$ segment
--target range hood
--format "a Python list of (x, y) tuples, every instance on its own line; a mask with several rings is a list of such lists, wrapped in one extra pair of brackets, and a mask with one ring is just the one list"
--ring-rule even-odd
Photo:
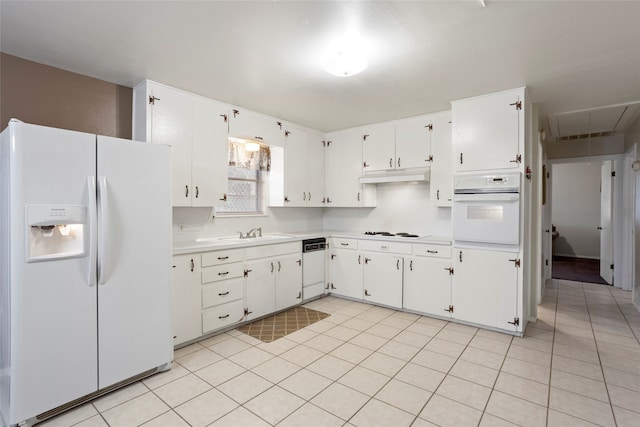
[(413, 169), (415, 170), (392, 171), (367, 174), (359, 178), (359, 183), (364, 184), (388, 183), (395, 182), (422, 182), (429, 181), (430, 177), (430, 169)]

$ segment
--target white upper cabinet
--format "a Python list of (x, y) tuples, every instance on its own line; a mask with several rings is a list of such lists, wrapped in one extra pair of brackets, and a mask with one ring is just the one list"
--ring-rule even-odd
[(451, 207), (453, 194), (452, 159), (452, 134), (451, 111), (438, 113), (431, 116), (429, 131), (430, 137), (431, 153), (429, 157), (431, 165), (430, 186), (430, 198), (433, 205), (440, 207)]
[(324, 194), (325, 141), (322, 133), (310, 132), (288, 126), (285, 135), (286, 141), (284, 167), (284, 199), (282, 204), (275, 203), (275, 205), (297, 207), (319, 207), (324, 206), (323, 200)]
[(395, 126), (392, 124), (387, 124), (365, 129), (362, 135), (363, 157), (363, 167), (365, 172), (383, 171), (394, 170), (396, 166), (395, 131)]
[(272, 146), (285, 146), (284, 131), (282, 122), (275, 118), (257, 113), (252, 111), (238, 108), (234, 108), (229, 113), (229, 136), (232, 137), (257, 141)]
[(454, 155), (455, 172), (479, 171), (501, 169), (517, 169), (521, 165), (524, 146), (524, 122), (525, 88), (518, 89), (452, 102)]
[(172, 194), (173, 206), (195, 206), (208, 207), (220, 205), (226, 199), (227, 187), (226, 171), (227, 165), (227, 110), (226, 106), (186, 92), (146, 80), (134, 87), (133, 139), (159, 144), (169, 144), (172, 148)]
[(429, 157), (431, 153), (431, 136), (432, 120), (430, 116), (420, 116), (398, 122), (395, 127), (396, 153), (396, 169), (427, 168), (430, 166)]
[(362, 136), (363, 144), (363, 165), (365, 173), (376, 172), (395, 171), (430, 167), (429, 158), (431, 147), (431, 138), (430, 131), (431, 127), (431, 116), (421, 116), (392, 123), (374, 125), (365, 129)]
[(328, 134), (326, 139), (325, 192), (325, 207), (374, 207), (376, 202), (376, 187), (372, 185), (366, 185), (360, 184), (359, 179), (363, 174), (362, 145), (361, 136), (357, 130), (348, 130)]

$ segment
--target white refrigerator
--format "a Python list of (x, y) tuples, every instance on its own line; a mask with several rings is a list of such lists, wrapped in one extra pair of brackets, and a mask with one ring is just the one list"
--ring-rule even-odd
[(170, 367), (173, 356), (170, 311), (171, 226), (170, 147), (27, 124), (12, 119), (0, 138), (0, 425), (38, 422), (105, 392)]

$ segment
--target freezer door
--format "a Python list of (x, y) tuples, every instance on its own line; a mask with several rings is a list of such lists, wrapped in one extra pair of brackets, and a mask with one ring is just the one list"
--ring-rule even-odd
[[(97, 390), (97, 321), (96, 285), (89, 283), (90, 269), (88, 254), (66, 259), (44, 259), (37, 262), (28, 262), (27, 240), (31, 234), (31, 228), (26, 222), (26, 206), (84, 206), (88, 212), (90, 182), (95, 173), (95, 135), (12, 122), (10, 126), (10, 206), (10, 362), (10, 390), (11, 412), (9, 424), (20, 422)], [(43, 230), (42, 240), (54, 242), (59, 237), (59, 229), (53, 228), (48, 231)]]
[(171, 221), (170, 164), (170, 146), (149, 144), (98, 136), (97, 154), (98, 208), (98, 296), (99, 388), (103, 388), (169, 362), (173, 359), (170, 317)]

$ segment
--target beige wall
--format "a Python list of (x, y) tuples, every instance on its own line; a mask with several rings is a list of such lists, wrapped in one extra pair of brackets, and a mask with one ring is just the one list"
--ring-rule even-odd
[(1, 53), (0, 58), (0, 129), (4, 129), (11, 117), (30, 123), (124, 138), (131, 138), (132, 96), (132, 89), (122, 86)]

